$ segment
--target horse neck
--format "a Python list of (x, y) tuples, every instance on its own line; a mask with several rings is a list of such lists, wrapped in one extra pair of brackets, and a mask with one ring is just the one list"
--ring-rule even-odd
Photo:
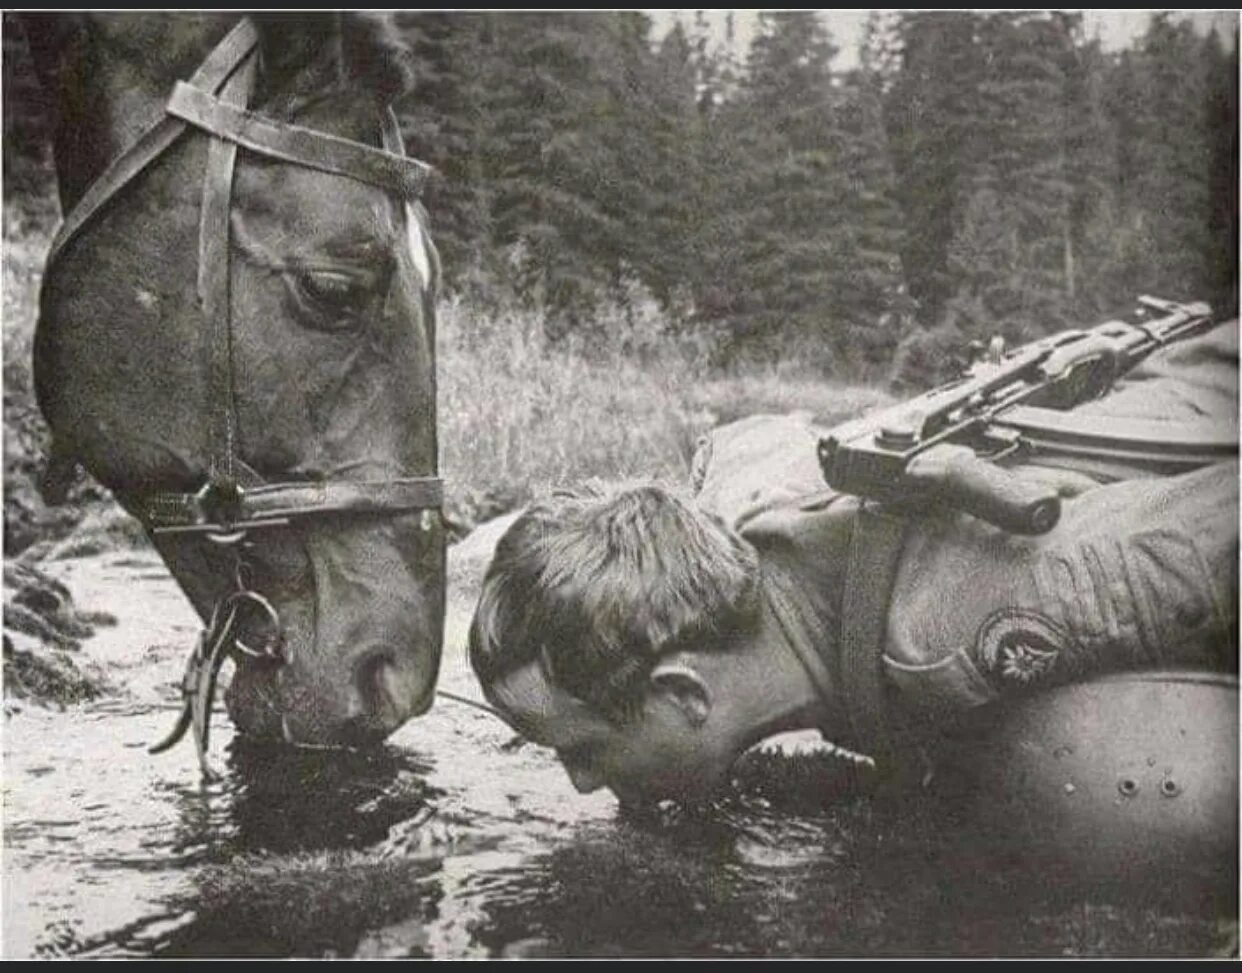
[(174, 80), (188, 77), (237, 18), (227, 14), (163, 14), (143, 12), (135, 13), (25, 15), (25, 25), (36, 70), (56, 104), (55, 159), (62, 210), (67, 212), (108, 164), (137, 139), (144, 129), (161, 116)]

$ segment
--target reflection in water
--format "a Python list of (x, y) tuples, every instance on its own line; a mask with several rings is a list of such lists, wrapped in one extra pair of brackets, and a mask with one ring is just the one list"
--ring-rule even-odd
[(334, 848), (363, 848), (383, 840), (392, 826), (417, 816), (439, 793), (422, 780), (430, 765), (411, 754), (387, 746), (368, 751), (294, 750), (284, 746), (254, 744), (235, 739), (230, 749), (226, 785), (231, 819), (237, 830), (237, 851), (263, 850), (275, 853)]
[[(192, 747), (149, 758), (144, 747), (162, 734), (174, 709), (187, 619), (170, 584), (166, 615), (117, 626), (113, 639), (140, 639), (129, 699), (99, 701), (58, 713), (28, 709), (5, 720), (4, 950), (7, 956), (590, 956), (1203, 955), (1225, 947), (1237, 926), (1219, 921), (1237, 902), (1160, 898), (1167, 888), (1072, 889), (1043, 865), (973, 843), (954, 806), (924, 794), (903, 804), (874, 802), (860, 793), (851, 766), (823, 754), (754, 754), (740, 766), (727, 796), (704, 807), (620, 811), (607, 794), (577, 795), (549, 753), (536, 747), (512, 747), (512, 731), (482, 712), (439, 705), (380, 749), (365, 754), (241, 746), (221, 713), (212, 730), (227, 751), (224, 778), (201, 785)], [(131, 598), (132, 567), (102, 562), (74, 593), (113, 590)], [(466, 695), (474, 690), (462, 659), (448, 655), (442, 680)], [(1235, 872), (1212, 887), (1235, 890)]]
[[(430, 922), (441, 895), (434, 882), (425, 881), (439, 866), (433, 861), (411, 859), (379, 861), (347, 851), (283, 856), (239, 857), (225, 866), (202, 871), (185, 906), (194, 909), (194, 920), (182, 926), (152, 951), (162, 957), (213, 956), (350, 956), (367, 930), (399, 921), (415, 921), (419, 928)], [(407, 955), (417, 952), (411, 943)]]
[(1081, 899), (1072, 888), (1047, 884), (1038, 872), (973, 859), (945, 828), (947, 809), (925, 801), (883, 806), (858, 796), (816, 814), (792, 814), (780, 808), (708, 809), (700, 820), (648, 818), (581, 830), (572, 841), (503, 874), (480, 876), (470, 890), (487, 904), (475, 935), (493, 954), (506, 955), (511, 943), (523, 944), (522, 956), (994, 956), (1208, 954), (1226, 947), (1235, 926), (1203, 916), (1162, 912), (1159, 894), (1145, 901), (1131, 885), (1124, 898), (1111, 898), (1098, 889)]

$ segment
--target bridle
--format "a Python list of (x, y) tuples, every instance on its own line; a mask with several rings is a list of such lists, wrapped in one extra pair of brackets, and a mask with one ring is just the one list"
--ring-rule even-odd
[[(436, 474), (374, 480), (311, 480), (267, 482), (238, 456), (230, 288), (230, 208), (238, 147), (278, 160), (345, 177), (393, 192), (407, 202), (418, 197), (431, 170), (427, 164), (406, 157), (397, 120), (389, 108), (384, 113), (382, 149), (264, 117), (248, 110), (258, 70), (258, 36), (250, 18), (243, 18), (206, 58), (188, 82), (178, 81), (161, 117), (148, 127), (90, 186), (61, 225), (52, 243), (46, 265), (49, 269), (81, 231), (112, 198), (192, 127), (210, 136), (201, 205), (197, 291), (205, 322), (209, 363), (209, 457), (207, 478), (195, 493), (157, 492), (139, 499), (136, 514), (153, 535), (200, 535), (235, 551), (234, 589), (217, 600), (190, 659), (182, 686), (183, 710), (173, 732), (150, 752), (168, 750), (192, 725), (203, 776), (212, 777), (206, 758), (209, 719), (216, 678), (223, 660), (234, 652), (283, 663), (280, 618), (269, 601), (250, 588), (237, 547), (250, 531), (286, 525), (323, 514), (400, 514), (422, 510), (425, 516), (442, 508), (444, 484)], [(248, 609), (266, 617), (269, 628), (265, 644), (254, 648), (237, 641), (238, 614)], [(406, 219), (415, 218), (407, 205)]]

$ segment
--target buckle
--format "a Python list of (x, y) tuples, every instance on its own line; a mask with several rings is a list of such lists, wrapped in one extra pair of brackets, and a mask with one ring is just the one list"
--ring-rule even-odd
[(193, 509), (195, 525), (205, 529), (209, 540), (216, 544), (227, 546), (239, 543), (247, 534), (246, 528), (232, 529), (237, 522), (244, 519), (244, 489), (234, 481), (221, 482), (210, 480), (193, 496)]
[(205, 534), (212, 542), (226, 546), (238, 543), (253, 529), (289, 526), (290, 520), (283, 516), (261, 517), (248, 517), (246, 509), (246, 490), (234, 483), (221, 483), (209, 481), (193, 494), (157, 494), (148, 501), (147, 518), (154, 524), (150, 528), (154, 534)]
[(243, 513), (245, 493), (242, 487), (232, 480), (221, 481), (208, 480), (193, 497), (195, 521), (198, 525), (217, 524), (228, 527), (245, 518)]

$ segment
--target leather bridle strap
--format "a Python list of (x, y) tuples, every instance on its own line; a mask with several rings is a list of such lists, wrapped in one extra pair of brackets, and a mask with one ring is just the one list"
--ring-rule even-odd
[(443, 503), (443, 484), (438, 477), (407, 477), (372, 481), (333, 480), (272, 483), (249, 488), (239, 487), (231, 509), (219, 509), (220, 499), (207, 487), (194, 494), (165, 492), (148, 497), (141, 511), (142, 518), (158, 533), (197, 531), (226, 531), (235, 526), (271, 526), (288, 523), (291, 519), (327, 513), (347, 511), (352, 514), (387, 513), (440, 508)]
[[(239, 485), (235, 474), (236, 440), (236, 414), (233, 383), (230, 268), (230, 215), (232, 190), (238, 144), (220, 139), (211, 139), (209, 143), (201, 204), (197, 286), (200, 306), (206, 321), (208, 337), (209, 441), (209, 483), (226, 494), (235, 493)], [(220, 97), (226, 101), (243, 104), (251, 97), (255, 79), (255, 58), (250, 57), (222, 88)]]
[[(188, 127), (186, 122), (164, 113), (94, 180), (63, 221), (52, 241), (46, 263), (49, 268), (82, 228), (125, 186), (175, 142)], [(250, 18), (243, 18), (208, 56), (192, 77), (190, 83), (201, 90), (217, 91), (257, 46), (258, 37)]]
[(169, 113), (216, 137), (266, 156), (332, 174), (343, 176), (394, 192), (405, 198), (415, 198), (420, 194), (431, 171), (430, 166), (399, 154), (290, 124), (279, 123), (231, 104), (191, 84), (178, 81), (167, 107)]

